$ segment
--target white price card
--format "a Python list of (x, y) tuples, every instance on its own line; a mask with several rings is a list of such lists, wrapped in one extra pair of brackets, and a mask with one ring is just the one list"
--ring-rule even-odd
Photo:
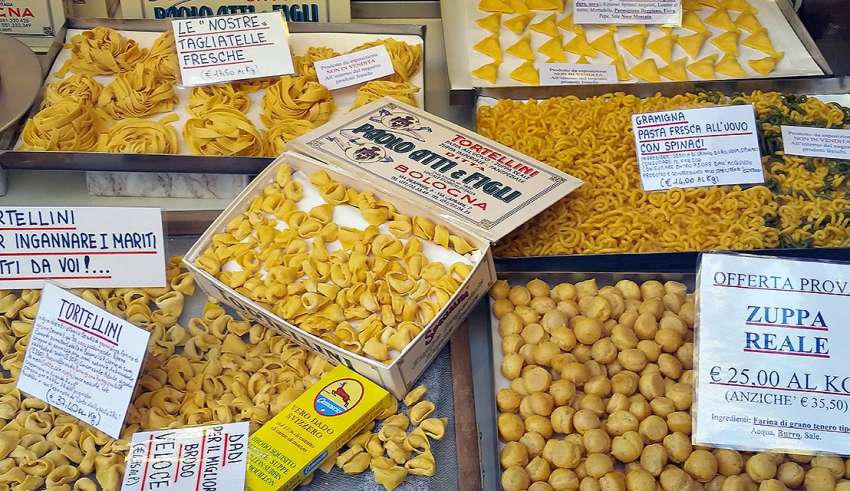
[(165, 262), (161, 210), (156, 208), (127, 208), (13, 207), (0, 207), (0, 289), (42, 288), (45, 281), (54, 281), (67, 288), (86, 287), (165, 287)]
[(288, 39), (288, 30), (281, 12), (269, 12), (230, 16), (175, 19), (172, 24), (183, 86), (194, 86), (220, 83), (238, 80), (289, 74), (294, 72)]
[(540, 68), (540, 85), (560, 85), (613, 84), (618, 82), (615, 67), (611, 65), (593, 64), (546, 63), (543, 63)]
[(149, 333), (72, 294), (50, 283), (44, 286), (37, 315), (33, 325), (30, 339), (16, 388), (93, 426), (114, 438), (119, 438), (121, 430), (147, 347)]
[(682, 0), (575, 0), (574, 11), (574, 22), (578, 24), (659, 24), (680, 26), (682, 19)]
[(632, 115), (632, 125), (642, 185), (644, 191), (655, 191), (676, 188), (703, 187), (716, 185), (761, 184), (764, 180), (754, 110), (750, 104), (636, 114)]
[(319, 82), (330, 90), (334, 90), (381, 78), (395, 73), (389, 53), (384, 45), (374, 47), (323, 60), (314, 61), (314, 65)]
[(825, 128), (790, 126), (782, 125), (781, 129), (784, 154), (789, 155), (829, 158), (834, 159), (850, 159), (850, 130)]
[(850, 336), (844, 326), (850, 306), (850, 263), (797, 260), (749, 255), (702, 254), (697, 286), (696, 361), (697, 380), (694, 440), (695, 444), (753, 450), (850, 454), (850, 423), (848, 419), (850, 400), (850, 370), (846, 362), (850, 347)]
[(137, 433), (133, 435), (121, 491), (147, 491), (152, 490), (175, 491), (222, 490), (244, 490), (247, 461), (247, 443), (249, 435), (249, 421), (225, 424), (189, 427)]

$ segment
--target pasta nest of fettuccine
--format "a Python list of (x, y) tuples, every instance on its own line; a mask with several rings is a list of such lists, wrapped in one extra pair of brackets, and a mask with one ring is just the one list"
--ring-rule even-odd
[(183, 137), (191, 152), (196, 155), (221, 156), (265, 156), (264, 136), (243, 113), (229, 106), (221, 105), (208, 109), (203, 115), (189, 119), (183, 129)]
[(130, 118), (119, 121), (108, 130), (99, 136), (97, 151), (128, 154), (177, 154), (178, 148), (177, 131), (169, 124), (179, 119), (176, 114), (171, 114), (157, 121), (137, 118)]
[(415, 95), (420, 89), (414, 85), (407, 82), (395, 82), (383, 80), (374, 80), (365, 84), (358, 89), (356, 97), (351, 109), (357, 108), (386, 96), (392, 97), (402, 102), (415, 106), (417, 106)]
[(129, 39), (112, 29), (104, 27), (96, 27), (72, 37), (71, 41), (66, 47), (71, 49), (71, 58), (56, 72), (57, 76), (62, 77), (69, 71), (80, 74), (95, 75), (109, 75), (126, 72), (130, 70), (147, 55), (148, 50), (140, 48), (135, 40)]
[(96, 113), (87, 103), (68, 99), (63, 99), (41, 110), (26, 123), (21, 135), (24, 150), (61, 151), (86, 151), (93, 150), (97, 143), (99, 121)]
[(114, 119), (120, 119), (128, 117), (142, 117), (173, 110), (177, 100), (173, 85), (168, 82), (157, 80), (153, 71), (147, 69), (140, 63), (133, 71), (120, 74), (109, 84), (104, 88), (98, 100), (98, 107)]
[(330, 91), (319, 83), (302, 76), (283, 76), (280, 80), (268, 88), (262, 100), (262, 110), (261, 119), (268, 128), (283, 120), (290, 119), (301, 119), (309, 121), (317, 126), (327, 122), (334, 109), (334, 101)]

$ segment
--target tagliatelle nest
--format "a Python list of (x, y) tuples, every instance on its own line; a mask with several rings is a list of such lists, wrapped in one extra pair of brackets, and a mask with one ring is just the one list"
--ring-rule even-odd
[(135, 40), (127, 39), (115, 30), (104, 27), (97, 27), (73, 36), (70, 43), (65, 47), (71, 49), (72, 54), (70, 59), (56, 72), (57, 76), (62, 77), (69, 71), (80, 74), (95, 75), (108, 75), (126, 72), (130, 70), (147, 55), (148, 50), (140, 48)]
[(98, 107), (114, 119), (120, 119), (128, 117), (142, 117), (173, 110), (177, 100), (173, 85), (167, 82), (158, 81), (152, 71), (145, 69), (144, 65), (139, 64), (133, 71), (120, 74), (109, 84), (104, 88), (98, 100)]
[(58, 151), (66, 151), (73, 150), (84, 151), (93, 150), (97, 143), (98, 133), (98, 119), (94, 111), (86, 103), (68, 99), (63, 99), (41, 110), (26, 123), (21, 135), (23, 143), (21, 148), (25, 150)]
[(280, 80), (268, 88), (262, 100), (262, 113), (261, 118), (266, 127), (271, 127), (283, 120), (290, 119), (300, 119), (309, 121), (317, 126), (326, 122), (335, 108), (333, 97), (327, 88), (314, 81), (302, 76), (283, 76)]
[(91, 77), (87, 75), (78, 74), (59, 80), (49, 83), (46, 87), (42, 104), (42, 108), (52, 105), (62, 100), (69, 99), (86, 104), (90, 107), (94, 107), (103, 88), (103, 86)]
[(137, 118), (122, 119), (106, 132), (100, 135), (98, 143), (97, 150), (106, 152), (132, 154), (176, 154), (178, 150), (177, 132), (169, 123), (174, 122), (179, 119), (176, 113), (162, 118), (159, 122)]
[(191, 152), (196, 155), (221, 156), (264, 156), (264, 137), (243, 113), (229, 106), (216, 106), (209, 109), (201, 116), (189, 119), (186, 123), (183, 130), (183, 137)]

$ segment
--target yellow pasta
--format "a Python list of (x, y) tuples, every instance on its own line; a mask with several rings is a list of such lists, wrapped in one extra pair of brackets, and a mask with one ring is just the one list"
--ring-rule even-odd
[(265, 156), (265, 138), (247, 118), (243, 113), (229, 106), (215, 106), (206, 110), (203, 115), (187, 120), (183, 129), (183, 138), (193, 155), (229, 156)]
[(279, 155), (285, 151), (288, 142), (312, 130), (314, 126), (311, 122), (297, 119), (289, 119), (281, 121), (270, 128), (266, 134), (267, 141), (268, 145), (266, 150), (273, 156)]
[(77, 74), (60, 80), (54, 81), (48, 84), (45, 88), (42, 104), (42, 108), (52, 105), (62, 100), (69, 99), (86, 104), (90, 107), (94, 107), (103, 88), (101, 84), (88, 75)]
[[(780, 124), (814, 124), (835, 128), (850, 127), (844, 108), (812, 98), (768, 92), (755, 92), (731, 97), (713, 93), (640, 98), (624, 94), (608, 94), (583, 100), (573, 97), (526, 102), (503, 101), (478, 111), (478, 129), (482, 134), (576, 176), (585, 182), (582, 188), (545, 211), (496, 245), (496, 253), (502, 256), (595, 253), (843, 246), (850, 244), (848, 229), (850, 202), (835, 185), (846, 178), (847, 171), (835, 162), (782, 155)], [(637, 113), (743, 103), (753, 105), (770, 150), (763, 158), (767, 186), (731, 186), (678, 189), (649, 193), (642, 192), (631, 132), (631, 115)], [(714, 70), (711, 57), (705, 61)]]
[(197, 87), (193, 88), (188, 103), (188, 110), (192, 115), (199, 116), (203, 114), (208, 108), (218, 106), (228, 106), (244, 113), (247, 111), (250, 105), (250, 100), (247, 96), (247, 94), (236, 89), (230, 84), (224, 84), (220, 85), (210, 85)]
[(177, 83), (180, 79), (180, 73), (175, 44), (172, 30), (168, 30), (156, 38), (150, 51), (142, 63), (145, 65), (145, 68), (153, 72), (156, 79), (172, 83)]
[(365, 84), (358, 88), (356, 97), (351, 109), (354, 109), (386, 96), (392, 97), (400, 101), (414, 106), (418, 105), (415, 98), (415, 94), (419, 92), (420, 89), (414, 85), (407, 82), (394, 82), (382, 80), (373, 80)]
[(377, 46), (382, 45), (386, 47), (393, 65), (395, 73), (386, 79), (396, 82), (407, 82), (418, 72), (422, 55), (422, 44), (416, 44), (412, 45), (405, 42), (396, 40), (392, 38), (388, 38), (366, 43), (352, 49), (351, 52), (355, 52)]
[(94, 75), (108, 75), (126, 72), (130, 70), (147, 55), (148, 50), (139, 48), (135, 40), (126, 38), (116, 31), (105, 27), (96, 27), (72, 37), (70, 43), (65, 47), (71, 49), (71, 57), (57, 72), (58, 77), (63, 77), (69, 71), (79, 74)]
[(63, 99), (43, 109), (26, 122), (21, 134), (23, 144), (21, 148), (25, 150), (70, 151), (86, 151), (93, 150), (97, 144), (99, 121), (93, 109), (86, 102), (78, 102), (71, 99)]
[(119, 121), (108, 130), (100, 135), (98, 140), (97, 151), (117, 153), (136, 154), (174, 154), (178, 153), (177, 131), (169, 124), (178, 120), (177, 115), (173, 114), (157, 121), (135, 118), (124, 119)]
[(270, 127), (281, 121), (288, 119), (301, 119), (309, 121), (317, 126), (324, 123), (329, 119), (334, 107), (333, 97), (328, 90), (317, 82), (302, 76), (287, 76), (282, 77), (267, 89), (262, 101), (262, 112), (261, 119), (266, 126)]
[(168, 82), (158, 81), (152, 71), (146, 70), (143, 64), (138, 64), (133, 70), (117, 75), (115, 79), (104, 88), (98, 100), (98, 108), (103, 111), (114, 119), (120, 119), (128, 117), (142, 117), (173, 110), (177, 100), (173, 85)]
[(312, 80), (318, 81), (315, 68), (313, 64), (317, 61), (335, 57), (341, 54), (330, 48), (324, 47), (310, 47), (305, 55), (293, 56), (293, 64), (297, 75), (306, 77)]

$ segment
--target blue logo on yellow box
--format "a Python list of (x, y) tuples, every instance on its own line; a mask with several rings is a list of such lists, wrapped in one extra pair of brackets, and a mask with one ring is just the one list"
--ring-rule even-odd
[(328, 384), (319, 391), (314, 400), (314, 408), (317, 413), (323, 416), (337, 416), (345, 413), (351, 410), (362, 400), (364, 393), (364, 388), (361, 382), (355, 379), (349, 378), (342, 378), (334, 381)]

